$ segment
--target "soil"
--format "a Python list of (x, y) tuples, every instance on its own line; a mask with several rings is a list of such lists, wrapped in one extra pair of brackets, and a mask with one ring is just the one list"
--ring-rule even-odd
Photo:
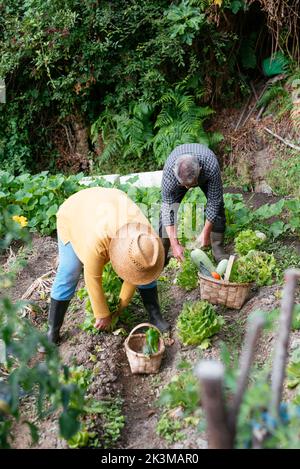
[[(167, 286), (160, 289), (160, 298), (165, 318), (169, 321), (172, 327), (165, 354), (158, 374), (148, 375), (132, 375), (123, 345), (124, 337), (107, 333), (91, 335), (83, 331), (79, 326), (84, 320), (85, 312), (84, 303), (75, 298), (71, 303), (62, 328), (59, 350), (64, 363), (71, 365), (76, 364), (92, 371), (92, 383), (88, 392), (93, 398), (101, 400), (119, 396), (123, 399), (123, 413), (125, 417), (125, 426), (118, 442), (113, 445), (117, 448), (158, 448), (207, 448), (206, 433), (197, 431), (193, 426), (183, 430), (184, 438), (178, 442), (171, 444), (156, 434), (156, 426), (161, 413), (156, 403), (160, 391), (178, 371), (177, 366), (184, 359), (194, 364), (201, 358), (220, 358), (220, 343), (224, 340), (232, 354), (241, 351), (247, 319), (252, 312), (259, 309), (269, 311), (279, 306), (279, 292), (282, 288), (276, 285), (251, 291), (250, 297), (242, 309), (237, 311), (218, 307), (218, 312), (224, 316), (225, 324), (219, 335), (215, 336), (209, 349), (202, 351), (197, 347), (183, 347), (177, 338), (175, 327), (176, 319), (185, 301), (200, 299), (199, 287), (189, 293), (173, 284), (175, 273), (167, 270), (164, 274), (168, 279)], [(37, 306), (29, 316), (33, 323), (42, 330), (46, 329), (50, 285), (54, 277), (57, 258), (57, 243), (55, 238), (34, 236), (30, 251), (26, 255), (27, 264), (18, 275), (15, 287), (10, 290), (10, 296), (18, 300), (36, 279), (50, 271), (48, 284), (38, 288), (30, 295), (30, 300)], [(57, 414), (39, 422), (40, 440), (33, 448), (67, 448), (67, 443), (58, 437)], [(23, 422), (27, 419), (36, 420), (33, 397), (26, 397), (22, 404), (22, 419), (14, 428), (15, 438), (12, 445), (15, 448), (30, 448), (30, 436), (27, 427)], [(265, 333), (259, 342), (256, 352), (256, 362), (263, 365), (272, 355), (274, 340), (273, 334)], [(278, 201), (266, 194), (252, 194), (244, 193), (245, 200), (255, 208), (263, 204)], [(134, 323), (138, 324), (147, 320), (146, 313), (137, 298), (130, 307)], [(300, 332), (292, 333), (290, 345), (291, 350), (300, 344)], [(101, 437), (101, 421), (99, 419), (97, 431)], [(128, 325), (120, 323), (130, 333)], [(2, 266), (8, 259), (2, 258)], [(13, 251), (9, 257), (13, 257)], [(39, 359), (43, 359), (42, 353)], [(79, 287), (83, 285), (82, 280)]]

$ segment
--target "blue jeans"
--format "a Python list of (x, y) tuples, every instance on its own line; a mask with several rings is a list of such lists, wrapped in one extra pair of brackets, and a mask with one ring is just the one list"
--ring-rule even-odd
[(70, 242), (65, 244), (58, 238), (59, 260), (59, 264), (55, 279), (51, 291), (51, 297), (56, 300), (60, 301), (69, 300), (73, 297), (83, 268), (83, 265), (76, 255)]
[[(83, 265), (76, 255), (70, 242), (65, 244), (58, 238), (59, 258), (59, 264), (55, 279), (51, 291), (51, 298), (60, 301), (70, 300), (74, 295), (83, 267)], [(157, 282), (155, 281), (145, 285), (139, 285), (138, 288), (145, 289), (153, 288), (157, 286)]]

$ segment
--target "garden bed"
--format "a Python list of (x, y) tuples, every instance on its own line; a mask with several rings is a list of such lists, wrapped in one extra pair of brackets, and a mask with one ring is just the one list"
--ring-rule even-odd
[[(122, 399), (122, 413), (125, 418), (125, 425), (118, 438), (117, 432), (122, 428), (116, 430), (115, 441), (108, 440), (107, 447), (129, 448), (206, 448), (206, 440), (204, 431), (199, 433), (192, 424), (183, 429), (183, 435), (180, 441), (168, 441), (157, 434), (156, 427), (162, 411), (155, 404), (161, 390), (178, 371), (177, 366), (183, 359), (195, 364), (200, 358), (220, 358), (220, 342), (224, 341), (231, 352), (237, 354), (241, 347), (247, 318), (251, 312), (258, 309), (269, 311), (279, 306), (281, 286), (275, 285), (252, 290), (250, 298), (240, 311), (226, 310), (222, 307), (217, 307), (217, 311), (224, 317), (225, 323), (219, 334), (213, 338), (211, 347), (202, 351), (198, 347), (181, 345), (175, 332), (175, 323), (185, 301), (199, 299), (199, 287), (188, 292), (173, 283), (176, 273), (172, 270), (166, 270), (160, 283), (161, 302), (165, 317), (172, 325), (171, 337), (175, 340), (168, 343), (159, 375), (132, 375), (129, 366), (123, 346), (124, 337), (107, 333), (91, 335), (79, 328), (85, 317), (84, 303), (77, 298), (72, 301), (62, 329), (62, 343), (59, 348), (63, 361), (70, 365), (81, 365), (92, 371), (93, 378), (89, 390), (90, 395), (98, 400)], [(8, 293), (15, 299), (19, 299), (38, 276), (55, 269), (57, 258), (57, 244), (55, 239), (50, 237), (40, 237), (36, 235), (33, 239), (32, 249), (26, 254), (27, 264), (19, 273), (16, 284)], [(67, 447), (67, 443), (59, 438), (56, 415), (52, 415), (40, 423), (41, 438), (35, 448), (60, 448)], [(49, 295), (33, 294), (31, 299), (39, 307), (31, 315), (31, 319), (36, 326), (45, 331), (47, 320), (47, 300)], [(257, 364), (263, 364), (270, 359), (274, 338), (272, 333), (265, 333), (259, 343), (256, 353)], [(26, 425), (17, 424), (14, 429), (15, 439), (12, 447), (21, 448), (30, 447), (30, 436)], [(134, 325), (148, 319), (137, 296), (130, 307)], [(31, 397), (25, 399), (22, 405), (22, 419), (29, 417), (34, 420), (33, 401)], [(101, 415), (94, 416), (94, 426), (100, 440), (105, 424)], [(250, 202), (256, 206), (261, 205), (261, 197), (266, 203), (266, 196), (253, 194)], [(291, 347), (300, 340), (300, 335), (298, 331), (292, 333)], [(120, 323), (128, 332), (132, 328)]]

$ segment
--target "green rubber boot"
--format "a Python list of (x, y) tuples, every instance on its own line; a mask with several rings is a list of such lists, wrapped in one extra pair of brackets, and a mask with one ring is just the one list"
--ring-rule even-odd
[(211, 232), (210, 238), (211, 242), (212, 249), (212, 253), (217, 263), (224, 259), (228, 259), (229, 258), (229, 254), (227, 254), (224, 250), (224, 233), (215, 232)]

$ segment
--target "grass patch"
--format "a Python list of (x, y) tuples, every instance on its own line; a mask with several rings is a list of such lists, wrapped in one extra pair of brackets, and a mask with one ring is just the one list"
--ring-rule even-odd
[(267, 182), (272, 188), (275, 195), (284, 196), (300, 197), (300, 187), (299, 183), (300, 165), (300, 153), (280, 146), (280, 152), (277, 151), (277, 156), (273, 163), (272, 168), (267, 177)]

